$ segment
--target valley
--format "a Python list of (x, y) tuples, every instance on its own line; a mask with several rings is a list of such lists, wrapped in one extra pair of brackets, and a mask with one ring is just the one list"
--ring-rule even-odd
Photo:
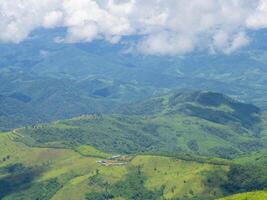
[[(265, 1), (188, 1), (176, 0), (172, 1), (84, 0), (41, 0), (14, 0), (10, 1), (0, 0), (0, 200), (267, 200), (267, 67), (267, 30)], [(258, 14), (263, 16), (259, 23), (253, 24), (253, 19)], [(256, 6), (257, 2), (264, 4)]]
[[(197, 52), (182, 56), (154, 56), (126, 53), (125, 47), (122, 43), (114, 44), (99, 40), (90, 43), (68, 44), (54, 42), (54, 38), (63, 36), (66, 30), (58, 28), (53, 30), (37, 30), (33, 32), (31, 38), (18, 44), (0, 44), (0, 102), (2, 106), (0, 113), (0, 130), (6, 131), (23, 126), (49, 122), (61, 119), (67, 119), (86, 114), (101, 113), (108, 114), (116, 112), (122, 105), (145, 100), (152, 97), (162, 95), (176, 90), (187, 89), (214, 91), (230, 96), (246, 103), (251, 103), (259, 107), (263, 110), (267, 110), (266, 91), (267, 72), (265, 68), (266, 58), (266, 46), (261, 42), (266, 36), (266, 30), (256, 33), (257, 38), (253, 41), (247, 49), (230, 55), (215, 54), (211, 55), (204, 52)], [(125, 40), (126, 45), (129, 40)]]
[[(51, 123), (28, 126), (0, 134), (0, 187), (0, 198), (4, 200), (30, 199), (55, 200), (67, 199), (72, 200), (81, 199), (92, 200), (113, 199), (120, 200), (124, 199), (195, 200), (213, 200), (218, 199), (241, 200), (245, 194), (251, 196), (252, 200), (257, 200), (257, 195), (263, 197), (266, 192), (242, 194), (243, 191), (251, 191), (264, 189), (267, 182), (266, 160), (265, 154), (267, 147), (266, 122), (266, 114), (261, 112), (256, 106), (239, 102), (222, 94), (204, 91), (177, 91), (166, 95), (160, 96), (134, 104), (124, 105), (118, 114), (90, 114), (66, 120), (56, 121)], [(247, 173), (247, 182), (238, 182), (243, 173)], [(252, 172), (258, 167), (257, 173)], [(241, 194), (229, 196), (236, 193)]]

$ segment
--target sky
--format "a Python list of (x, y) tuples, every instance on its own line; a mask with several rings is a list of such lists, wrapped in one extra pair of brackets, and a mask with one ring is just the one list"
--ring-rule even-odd
[(267, 0), (0, 0), (0, 42), (7, 43), (19, 43), (27, 39), (34, 30), (42, 28), (47, 29), (52, 29), (60, 27), (66, 28), (67, 31), (65, 36), (61, 38), (55, 38), (55, 42), (73, 43), (82, 42), (91, 42), (98, 39), (105, 40), (111, 43), (120, 43), (125, 36), (140, 36), (138, 39), (129, 44), (129, 49), (135, 50), (145, 54), (158, 55), (183, 55), (198, 50), (206, 50), (212, 53), (217, 53), (230, 54), (249, 44), (252, 38), (247, 35), (248, 31), (267, 28)]

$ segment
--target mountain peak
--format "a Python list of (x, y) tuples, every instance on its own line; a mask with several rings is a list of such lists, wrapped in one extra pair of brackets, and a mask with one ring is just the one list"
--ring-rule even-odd
[(171, 108), (171, 110), (177, 110), (185, 114), (202, 118), (211, 121), (218, 123), (224, 124), (229, 123), (234, 124), (238, 123), (247, 128), (249, 128), (259, 121), (260, 109), (254, 105), (241, 102), (234, 99), (223, 94), (215, 92), (207, 91), (181, 91), (177, 92), (170, 96), (169, 101), (169, 105)]
[(180, 90), (175, 92), (168, 95), (156, 97), (145, 101), (140, 102), (127, 106), (123, 110), (123, 114), (148, 115), (152, 115), (161, 113), (164, 114), (183, 114), (198, 117), (210, 121), (222, 124), (240, 124), (246, 128), (250, 128), (259, 121), (260, 109), (254, 105), (241, 102), (223, 94), (215, 92), (207, 91)]

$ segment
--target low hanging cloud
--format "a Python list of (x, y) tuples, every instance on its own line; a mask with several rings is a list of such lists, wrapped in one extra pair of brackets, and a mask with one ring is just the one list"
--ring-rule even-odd
[(14, 0), (10, 1), (6, 0), (0, 0), (0, 41), (18, 43), (26, 39), (33, 30), (40, 28), (52, 29), (58, 27), (65, 27), (67, 31), (66, 37), (56, 40), (68, 43), (83, 42), (90, 42), (97, 39), (102, 39), (114, 43), (120, 42), (123, 37), (128, 36), (140, 36), (131, 47), (145, 54), (172, 55), (189, 53), (197, 49), (205, 49), (211, 52), (229, 54), (248, 44), (250, 40), (246, 33), (249, 29), (261, 29), (267, 27), (267, 0), (159, 0)]

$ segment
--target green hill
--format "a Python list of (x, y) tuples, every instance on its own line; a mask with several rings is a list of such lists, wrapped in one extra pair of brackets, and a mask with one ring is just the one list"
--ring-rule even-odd
[[(189, 158), (187, 155), (173, 156), (141, 155), (134, 154), (130, 155), (113, 156), (91, 146), (81, 146), (75, 150), (59, 148), (31, 147), (17, 140), (18, 135), (14, 133), (0, 133), (0, 199), (7, 200), (34, 200), (38, 199), (47, 200), (79, 200), (83, 199), (92, 200), (103, 200), (107, 198), (128, 200), (133, 199), (144, 200), (142, 199), (153, 200), (173, 199), (192, 200), (211, 200), (218, 199), (229, 194), (226, 189), (228, 185), (232, 186), (234, 180), (236, 186), (248, 187), (253, 186), (257, 183), (262, 183), (267, 184), (266, 167), (261, 166), (262, 172), (254, 167), (249, 170), (246, 168), (235, 167), (234, 163), (213, 158), (213, 159), (195, 156)], [(244, 196), (255, 200), (264, 198), (265, 192), (240, 194), (226, 197), (225, 200), (243, 200)], [(236, 182), (236, 181), (243, 177), (245, 168), (245, 184)], [(235, 170), (240, 169), (239, 173)]]
[[(198, 92), (189, 92), (177, 93), (168, 96), (158, 97), (147, 101), (124, 107), (122, 114), (102, 115), (98, 114), (92, 115), (87, 115), (75, 118), (69, 120), (59, 121), (53, 123), (28, 127), (16, 130), (18, 135), (18, 139), (31, 146), (52, 147), (76, 148), (81, 145), (91, 145), (106, 152), (115, 153), (138, 153), (143, 152), (167, 154), (187, 153), (191, 153), (208, 156), (215, 156), (225, 158), (233, 158), (241, 154), (259, 150), (267, 146), (261, 130), (264, 125), (262, 121), (263, 117), (258, 108), (252, 105), (241, 103), (223, 95), (217, 93), (196, 91)], [(148, 110), (146, 105), (150, 105)]]
[(248, 128), (256, 123), (260, 121), (259, 114), (260, 116), (260, 109), (253, 105), (249, 104), (242, 103), (229, 97), (222, 94), (213, 92), (203, 91), (182, 90), (174, 93), (167, 96), (162, 97), (154, 98), (148, 101), (141, 102), (126, 106), (122, 113), (129, 114), (135, 114), (139, 115), (156, 114), (160, 112), (163, 112), (167, 114), (182, 113), (187, 115), (199, 117), (204, 119), (218, 123), (225, 124), (233, 124), (238, 123)]
[(121, 107), (121, 114), (115, 114), (103, 115), (99, 114), (85, 115), (70, 119), (16, 129), (9, 133), (0, 133), (0, 199), (9, 200), (37, 199), (52, 200), (74, 199), (99, 200), (108, 199), (123, 200), (134, 199), (161, 200), (165, 199), (194, 200), (214, 200), (233, 194), (265, 189), (267, 184), (267, 177), (265, 153), (267, 148), (266, 115), (253, 105), (242, 103), (219, 93), (196, 91), (179, 91), (174, 93), (153, 98), (146, 101)]
[[(134, 155), (124, 156), (117, 161), (112, 161), (115, 165), (105, 166), (98, 162), (108, 155), (92, 147), (82, 148), (82, 154), (68, 149), (56, 148), (44, 148), (30, 147), (22, 143), (15, 141), (17, 136), (12, 133), (1, 133), (0, 136), (0, 198), (4, 200), (31, 200), (42, 199), (63, 200), (97, 199), (104, 195), (111, 195), (116, 199), (132, 199), (132, 195), (145, 196), (149, 199), (166, 199), (177, 198), (190, 199), (195, 198), (212, 199), (222, 196), (222, 190), (217, 186), (212, 186), (207, 183), (206, 174), (215, 171), (219, 171), (224, 175), (227, 171), (229, 166), (210, 164), (204, 162), (188, 161), (170, 157), (145, 155)], [(116, 165), (116, 162), (124, 162), (124, 165)], [(83, 155), (86, 149), (86, 156)], [(142, 199), (142, 197), (138, 197), (137, 199)]]

